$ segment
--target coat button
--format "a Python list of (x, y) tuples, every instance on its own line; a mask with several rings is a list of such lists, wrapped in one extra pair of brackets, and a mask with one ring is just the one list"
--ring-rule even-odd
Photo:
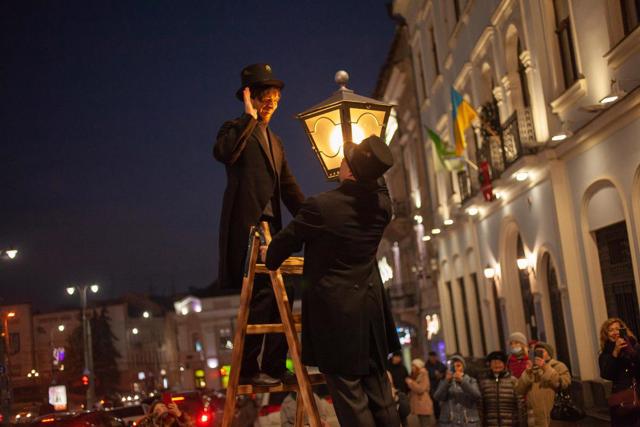
[(354, 287), (354, 289), (359, 289), (359, 285), (357, 284), (355, 284)]

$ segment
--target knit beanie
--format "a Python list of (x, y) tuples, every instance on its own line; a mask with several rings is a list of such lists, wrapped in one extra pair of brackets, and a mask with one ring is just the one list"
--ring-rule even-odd
[(554, 349), (552, 345), (548, 343), (540, 341), (535, 344), (534, 349), (541, 348), (545, 349), (551, 358), (555, 357), (554, 356)]
[(492, 361), (493, 360), (499, 360), (506, 364), (507, 360), (507, 356), (504, 352), (500, 351), (494, 351), (487, 355), (485, 359), (486, 363), (488, 363)]
[(510, 333), (508, 341), (510, 342), (513, 341), (522, 343), (523, 345), (527, 345), (528, 341), (526, 337), (523, 333), (519, 332), (515, 332), (511, 334)]
[(451, 356), (450, 359), (449, 359), (452, 364), (456, 361), (460, 361), (465, 368), (466, 368), (466, 364), (464, 358), (461, 356), (456, 354), (456, 355)]

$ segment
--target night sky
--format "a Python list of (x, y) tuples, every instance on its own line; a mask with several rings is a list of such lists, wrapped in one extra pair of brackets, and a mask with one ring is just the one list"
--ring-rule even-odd
[(43, 1), (0, 1), (0, 250), (12, 245), (20, 251), (18, 259), (0, 262), (0, 296), (5, 303), (32, 302), (39, 309), (51, 309), (69, 302), (63, 289), (70, 283), (100, 283), (102, 298), (114, 298), (128, 291), (161, 294), (207, 286), (216, 278), (218, 225), (225, 179), (224, 166), (212, 159), (212, 144), (221, 123), (242, 113), (242, 104), (233, 97), (240, 84), (240, 70), (249, 63), (270, 62), (276, 76), (286, 82), (283, 97), (271, 125), (283, 140), (289, 162), (306, 196), (330, 188), (295, 114), (326, 98), (337, 88), (332, 78), (337, 70), (346, 69), (351, 75), (350, 87), (362, 95), (371, 95), (393, 37), (394, 24), (387, 15), (386, 0), (210, 1)]

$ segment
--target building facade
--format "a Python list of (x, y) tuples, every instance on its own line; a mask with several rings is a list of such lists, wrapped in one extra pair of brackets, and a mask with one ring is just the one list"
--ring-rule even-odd
[[(505, 346), (507, 335), (520, 330), (530, 339), (553, 343), (561, 360), (570, 365), (573, 376), (585, 383), (601, 384), (597, 362), (600, 326), (607, 317), (622, 317), (636, 334), (640, 328), (638, 301), (639, 286), (640, 182), (640, 53), (639, 11), (635, 1), (575, 0), (395, 0), (392, 9), (395, 20), (406, 25), (408, 45), (411, 51), (419, 113), (419, 141), (425, 154), (426, 180), (418, 184), (429, 190), (430, 212), (421, 218), (432, 217), (431, 229), (424, 232), (437, 266), (436, 276), (446, 352), (478, 357)], [(435, 155), (426, 128), (433, 129), (444, 142), (454, 141), (454, 125), (451, 112), (450, 89), (455, 88), (476, 111), (480, 119), (464, 133), (467, 141), (463, 162), (443, 165)]]

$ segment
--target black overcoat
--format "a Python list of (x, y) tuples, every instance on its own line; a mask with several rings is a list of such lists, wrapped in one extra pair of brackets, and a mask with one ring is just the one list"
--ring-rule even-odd
[(292, 214), (296, 214), (304, 199), (302, 192), (288, 166), (280, 138), (267, 127), (272, 146), (273, 158), (269, 153), (269, 144), (257, 127), (258, 121), (248, 114), (244, 114), (237, 119), (225, 122), (219, 130), (213, 151), (214, 158), (225, 164), (227, 180), (227, 185), (224, 194), (219, 233), (219, 272), (218, 279), (220, 287), (240, 289), (242, 285), (243, 266), (246, 253), (250, 227), (257, 224), (268, 202), (271, 201), (274, 215), (272, 225), (277, 232), (281, 227), (280, 199)]
[[(341, 375), (369, 375), (370, 330), (383, 356), (400, 348), (395, 326), (377, 267), (376, 253), (385, 228), (391, 218), (391, 203), (385, 187), (370, 188), (353, 181), (345, 181), (338, 188), (307, 199), (291, 223), (273, 238), (268, 250), (266, 263), (268, 268), (275, 269), (292, 253), (301, 249), (304, 243), (305, 254), (302, 300), (302, 357), (305, 364), (318, 367), (323, 373)], [(377, 309), (372, 312), (367, 309), (367, 298), (374, 296)]]

